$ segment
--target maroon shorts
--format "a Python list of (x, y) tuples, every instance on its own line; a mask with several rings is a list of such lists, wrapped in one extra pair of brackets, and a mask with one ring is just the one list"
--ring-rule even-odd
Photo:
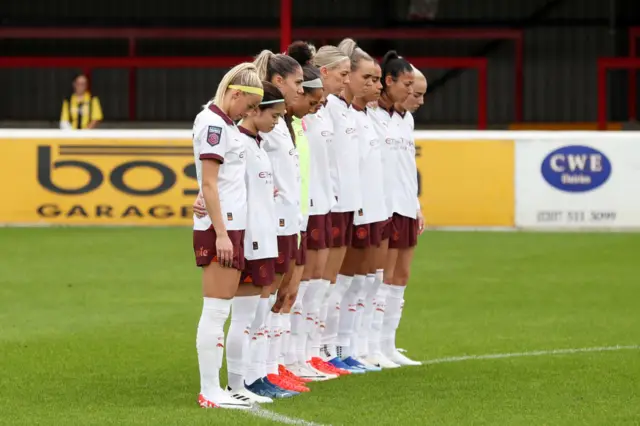
[(240, 282), (243, 283), (250, 283), (257, 286), (269, 286), (275, 281), (275, 269), (276, 259), (272, 258), (266, 258), (268, 259), (249, 260), (245, 260), (245, 268), (242, 272)]
[(300, 242), (299, 246), (296, 251), (296, 266), (304, 266), (306, 263), (306, 256), (308, 241), (308, 232), (301, 232), (300, 237)]
[[(205, 231), (199, 230), (193, 230), (193, 244), (196, 261), (196, 265), (200, 267), (206, 266), (213, 262), (217, 262), (216, 249), (216, 231), (211, 227)], [(232, 268), (242, 271), (245, 267), (244, 248), (244, 230), (229, 230), (228, 235), (233, 245), (233, 255)]]
[(331, 212), (332, 238), (330, 247), (335, 248), (350, 246), (353, 232), (353, 228), (354, 212)]
[(315, 215), (309, 216), (307, 231), (308, 235), (307, 246), (307, 250), (319, 250), (329, 248), (332, 240), (332, 229), (331, 214), (329, 213), (323, 215)]
[(391, 222), (392, 222), (392, 218), (388, 218), (388, 219), (382, 222), (381, 235), (381, 239), (383, 240), (390, 239), (392, 231), (392, 227)]
[(382, 240), (383, 231), (386, 221), (381, 222), (377, 222), (369, 224), (358, 225), (354, 225), (352, 241), (352, 247), (362, 249), (370, 247), (379, 247)]
[(404, 249), (413, 247), (417, 244), (418, 230), (417, 220), (394, 213), (391, 223), (391, 237), (389, 241), (389, 248), (396, 249)]
[(275, 273), (280, 274), (288, 273), (291, 260), (295, 260), (298, 241), (297, 240), (297, 234), (293, 235), (283, 236), (277, 236), (278, 248), (278, 257), (275, 266)]

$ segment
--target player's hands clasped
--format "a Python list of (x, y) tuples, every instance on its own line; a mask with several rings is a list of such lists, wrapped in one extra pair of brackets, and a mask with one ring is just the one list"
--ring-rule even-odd
[(208, 215), (206, 208), (204, 198), (201, 192), (200, 192), (197, 197), (193, 205), (193, 211), (197, 218), (202, 218)]
[(218, 261), (222, 266), (227, 267), (231, 267), (233, 263), (233, 245), (228, 235), (224, 234), (225, 235), (218, 235), (216, 239), (216, 252)]
[(425, 220), (421, 210), (418, 210), (417, 213), (417, 218), (416, 216), (418, 227), (418, 235), (420, 235), (424, 232), (425, 224)]

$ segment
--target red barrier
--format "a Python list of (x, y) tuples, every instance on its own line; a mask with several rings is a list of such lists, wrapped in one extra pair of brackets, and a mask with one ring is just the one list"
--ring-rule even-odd
[[(273, 39), (280, 38), (282, 52), (293, 38), (309, 40), (339, 40), (345, 37), (351, 37), (357, 40), (386, 39), (498, 39), (513, 40), (515, 47), (515, 110), (516, 121), (523, 121), (523, 31), (508, 29), (432, 29), (426, 28), (404, 29), (346, 28), (291, 28), (291, 14), (286, 12), (286, 6), (292, 0), (281, 0), (281, 29), (231, 28), (203, 29), (192, 28), (178, 29), (159, 28), (155, 29), (126, 28), (122, 29), (108, 28), (0, 28), (0, 38), (29, 39), (128, 39), (128, 53), (130, 58), (137, 57), (136, 46), (137, 40), (146, 39)], [(130, 68), (129, 73), (129, 103), (130, 119), (135, 120), (136, 90), (135, 68)]]
[(607, 126), (607, 97), (608, 93), (607, 80), (607, 72), (612, 69), (627, 69), (633, 71), (640, 69), (640, 58), (599, 58), (597, 64), (598, 104), (598, 130), (606, 130)]
[[(140, 68), (229, 68), (245, 61), (252, 61), (252, 57), (121, 57), (97, 57), (93, 58), (73, 57), (60, 58), (56, 57), (0, 57), (0, 68), (81, 68), (90, 76), (92, 69), (101, 68), (126, 68), (133, 70)], [(478, 129), (487, 129), (487, 58), (444, 58), (416, 57), (407, 59), (418, 68), (464, 68), (478, 70)], [(129, 86), (129, 94), (136, 88)], [(133, 108), (137, 107), (134, 102)]]
[[(636, 80), (637, 70), (631, 69), (628, 75), (629, 80), (628, 83), (628, 110), (629, 120), (633, 121), (637, 120), (637, 78)], [(629, 27), (629, 57), (634, 58), (638, 56), (637, 47), (637, 39), (640, 38), (640, 27)]]

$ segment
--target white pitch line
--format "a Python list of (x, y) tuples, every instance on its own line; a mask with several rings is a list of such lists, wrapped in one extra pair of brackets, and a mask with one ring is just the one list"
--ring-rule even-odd
[(640, 345), (631, 345), (625, 346), (618, 345), (614, 346), (595, 347), (579, 348), (558, 349), (550, 350), (544, 350), (524, 352), (502, 353), (495, 354), (473, 355), (450, 357), (441, 358), (422, 361), (423, 365), (427, 365), (477, 360), (500, 359), (520, 357), (528, 357), (582, 353), (615, 351), (628, 350), (640, 350)]
[[(627, 350), (640, 350), (640, 345), (618, 345), (612, 346), (561, 349), (532, 351), (526, 352), (499, 353), (493, 354), (459, 356), (440, 358), (422, 361), (422, 365), (429, 365), (459, 362), (477, 360), (504, 359), (508, 358), (544, 356), (570, 354), (587, 353), (607, 352)], [(324, 425), (276, 413), (260, 407), (256, 407), (248, 412), (254, 416), (270, 420), (277, 423), (293, 425), (308, 426), (324, 426)]]
[(292, 417), (290, 417), (274, 412), (273, 412), (257, 406), (250, 410), (249, 409), (249, 413), (254, 416), (269, 420), (277, 423), (293, 425), (306, 426), (324, 426), (324, 425)]

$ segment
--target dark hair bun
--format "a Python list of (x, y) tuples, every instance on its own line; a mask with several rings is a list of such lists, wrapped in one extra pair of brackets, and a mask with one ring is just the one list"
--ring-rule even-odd
[(384, 56), (382, 60), (382, 64), (388, 64), (390, 61), (401, 58), (395, 50), (389, 50)]
[(302, 66), (309, 64), (314, 55), (314, 52), (311, 46), (307, 43), (303, 41), (295, 41), (289, 46), (287, 50), (287, 54), (298, 62)]

